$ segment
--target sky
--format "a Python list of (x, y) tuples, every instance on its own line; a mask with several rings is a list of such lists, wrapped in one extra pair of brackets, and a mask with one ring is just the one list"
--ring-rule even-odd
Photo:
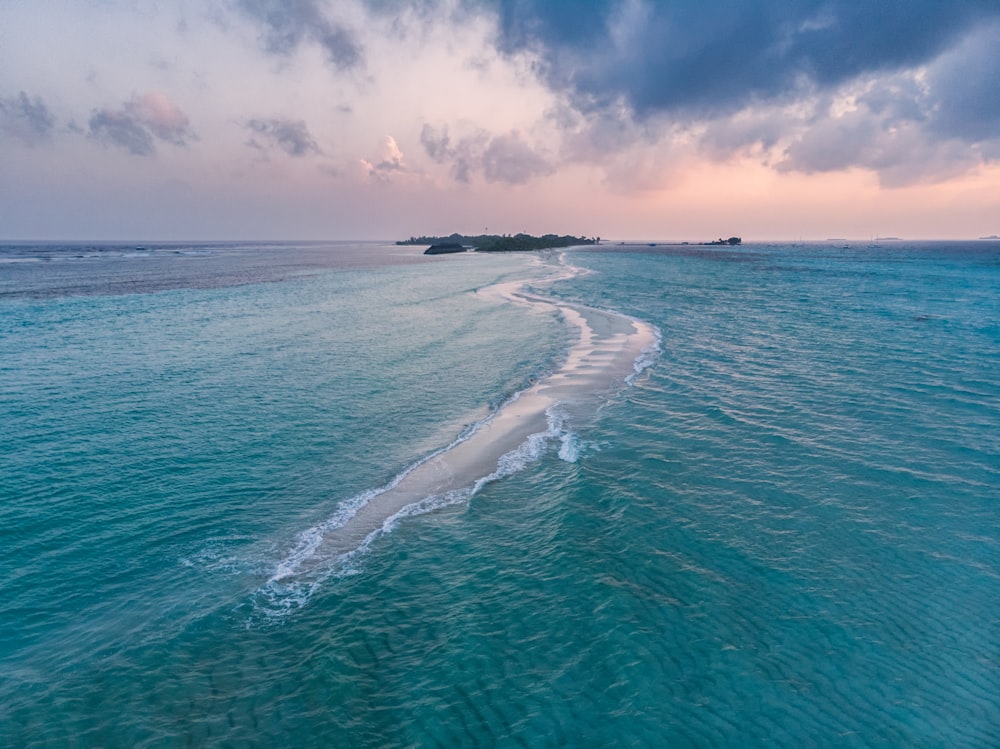
[(1000, 233), (1000, 0), (170, 0), (0, 0), (0, 238), (108, 240), (323, 239), (394, 239), (423, 234), (549, 232), (621, 239), (706, 240), (738, 234), (747, 241), (874, 237), (971, 238)]

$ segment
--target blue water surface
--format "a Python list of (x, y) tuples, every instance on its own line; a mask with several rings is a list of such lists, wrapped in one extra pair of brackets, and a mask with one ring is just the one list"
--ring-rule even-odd
[(0, 602), (0, 746), (671, 746), (990, 747), (1000, 726), (1000, 246), (981, 242), (868, 246), (612, 247), (569, 251), (566, 262), (591, 271), (540, 292), (635, 316), (660, 328), (662, 353), (654, 367), (604, 404), (596, 420), (581, 429), (574, 463), (560, 458), (558, 442), (519, 473), (483, 487), (468, 503), (407, 519), (287, 611), (261, 606), (260, 590), (301, 532), (449, 441), (560, 361), (568, 332), (558, 320), (477, 292), (491, 282), (552, 276), (555, 253), (540, 265), (532, 255), (418, 257), (420, 252), (380, 245), (19, 246), (0, 250)]

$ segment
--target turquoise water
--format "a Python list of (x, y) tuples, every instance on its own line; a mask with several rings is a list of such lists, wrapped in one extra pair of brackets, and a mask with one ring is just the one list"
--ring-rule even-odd
[(269, 596), (268, 581), (305, 532), (448, 443), (559, 363), (569, 335), (559, 317), (510, 304), (478, 291), (495, 282), (556, 276), (558, 256), (447, 256), (425, 259), (382, 245), (3, 248), (0, 257), (0, 563), (0, 746), (923, 746), (994, 747), (1000, 721), (1000, 246), (976, 243), (857, 248), (758, 246), (730, 249), (622, 247), (566, 254), (569, 264), (592, 271), (539, 289), (539, 293), (629, 314), (660, 329), (662, 354), (635, 382), (606, 395), (595, 418), (571, 426), (577, 449), (567, 456), (556, 438), (520, 471), (484, 486), (468, 501), (403, 519), (292, 600)]

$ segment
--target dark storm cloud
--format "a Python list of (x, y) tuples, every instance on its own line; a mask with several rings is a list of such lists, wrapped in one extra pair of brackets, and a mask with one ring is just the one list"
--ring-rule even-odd
[[(459, 34), (469, 14), (488, 13), (497, 19), (496, 47), (506, 55), (525, 53), (539, 76), (559, 98), (560, 115), (544, 114), (563, 137), (561, 159), (600, 164), (634, 148), (660, 144), (678, 135), (697, 143), (704, 155), (721, 160), (736, 154), (756, 153), (781, 170), (812, 172), (857, 167), (874, 170), (890, 183), (945, 176), (1000, 156), (1000, 0), (459, 0), (453, 3), (442, 0), (361, 0), (370, 12), (382, 17), (447, 21)], [(319, 44), (337, 68), (359, 66), (363, 49), (354, 31), (337, 22), (334, 0), (232, 0), (261, 26), (264, 48), (275, 54), (289, 54), (304, 44)], [(449, 166), (455, 179), (468, 182), (477, 173), (487, 180), (517, 184), (550, 173), (553, 165), (518, 134), (498, 136), (482, 129), (451, 138), (447, 130), (425, 127), (421, 140), (429, 158)], [(856, 97), (856, 110), (844, 112), (843, 97)], [(296, 156), (309, 149), (310, 138), (302, 147), (282, 148)]]
[[(304, 121), (284, 118), (271, 118), (269, 119), (253, 119), (246, 122), (245, 127), (256, 136), (260, 136), (270, 144), (279, 148), (289, 155), (295, 157), (304, 156), (310, 153), (322, 154), (321, 149), (310, 133)], [(254, 136), (248, 144), (261, 150), (266, 147)]]
[[(703, 155), (720, 160), (751, 152), (780, 170), (814, 172), (857, 167), (874, 170), (887, 185), (941, 179), (1000, 156), (1000, 0), (470, 0), (459, 7), (497, 14), (497, 49), (508, 55), (525, 53), (539, 76), (561, 100), (545, 117), (563, 136), (561, 156), (564, 160), (607, 165), (619, 154), (647, 146), (659, 147), (674, 139), (696, 143)], [(544, 173), (541, 162), (526, 170), (507, 169), (503, 158), (484, 159), (494, 136), (451, 140), (446, 132), (424, 131), (424, 148), (434, 160), (451, 163), (455, 177), (465, 181), (473, 171), (520, 180), (522, 175)]]
[(1000, 139), (1000, 21), (974, 33), (954, 50), (942, 56), (928, 71), (927, 84), (934, 98), (933, 111), (930, 116), (932, 126), (937, 132), (956, 136), (968, 141)]
[(0, 98), (0, 131), (18, 139), (28, 146), (34, 146), (50, 138), (55, 124), (55, 119), (42, 99), (38, 97), (31, 98), (22, 90), (17, 97)]
[[(499, 14), (499, 48), (507, 54), (530, 53), (543, 80), (584, 118), (582, 124), (561, 126), (574, 153), (596, 160), (597, 152), (611, 154), (642, 143), (651, 128), (666, 136), (673, 127), (700, 129), (699, 144), (703, 154), (718, 159), (754, 151), (783, 171), (821, 172), (858, 167), (876, 171), (885, 185), (945, 178), (1000, 156), (1000, 2), (996, 0), (698, 0), (482, 0)], [(843, 109), (843, 97), (855, 96), (854, 108)]]
[(777, 168), (787, 171), (821, 172), (859, 166), (877, 172), (883, 184), (895, 186), (925, 180), (938, 180), (953, 176), (980, 163), (1000, 158), (1000, 60), (994, 50), (1000, 49), (1000, 23), (979, 29), (921, 70), (898, 73), (870, 81), (866, 91), (857, 97), (854, 110), (837, 115), (822, 111), (812, 118), (787, 148)]
[(580, 2), (572, 0), (497, 0), (501, 24), (500, 47), (507, 52), (532, 51), (539, 57), (543, 76), (554, 88), (570, 92), (576, 105), (585, 111), (623, 100), (639, 117), (663, 111), (691, 117), (706, 117), (736, 111), (750, 104), (798, 95), (805, 89), (830, 88), (865, 74), (901, 69), (931, 60), (976, 25), (1000, 17), (1000, 4), (993, 0), (795, 0), (673, 0)]
[(330, 62), (339, 69), (348, 69), (357, 66), (362, 61), (362, 47), (352, 31), (345, 26), (330, 20), (324, 12), (327, 5), (319, 0), (238, 0), (238, 7), (263, 27), (262, 42), (267, 51), (275, 54), (289, 55), (306, 42), (318, 44), (324, 51)]

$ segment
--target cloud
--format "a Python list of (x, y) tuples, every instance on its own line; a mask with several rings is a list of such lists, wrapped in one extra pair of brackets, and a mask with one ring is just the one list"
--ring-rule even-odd
[(1000, 21), (973, 33), (954, 49), (942, 55), (928, 71), (926, 82), (934, 101), (934, 109), (930, 116), (932, 128), (937, 132), (974, 142), (1000, 139), (1000, 34)]
[(789, 144), (777, 166), (781, 171), (824, 172), (859, 167), (875, 171), (884, 186), (899, 186), (921, 181), (941, 181), (1000, 157), (1000, 61), (994, 51), (1000, 46), (1000, 24), (995, 24), (971, 33), (963, 42), (921, 68), (865, 81), (861, 91), (849, 99), (850, 110), (839, 113), (826, 111), (813, 118)]
[(22, 90), (17, 97), (0, 98), (0, 131), (18, 139), (28, 146), (35, 146), (50, 139), (55, 123), (55, 119), (42, 99), (36, 96), (32, 99)]
[(767, 152), (779, 145), (792, 128), (801, 118), (790, 112), (775, 108), (758, 110), (746, 110), (729, 117), (721, 118), (707, 122), (699, 140), (700, 152), (715, 160), (724, 161), (734, 154), (749, 151)]
[(524, 141), (519, 132), (513, 130), (510, 134), (496, 136), (491, 139), (483, 154), (483, 175), (488, 182), (501, 182), (509, 184), (524, 184), (537, 177), (549, 175), (553, 170), (547, 161)]
[(424, 125), (421, 132), (421, 142), (427, 155), (437, 163), (450, 165), (452, 175), (458, 182), (469, 182), (473, 174), (480, 173), (486, 181), (495, 183), (524, 184), (538, 177), (547, 176), (554, 171), (553, 165), (527, 142), (518, 131), (514, 130), (507, 134), (492, 135), (483, 129), (477, 129), (453, 142), (446, 125), (439, 129), (429, 125)]
[(266, 51), (279, 55), (289, 55), (308, 42), (315, 43), (324, 51), (329, 62), (337, 69), (350, 69), (359, 65), (363, 58), (363, 48), (353, 32), (345, 26), (329, 19), (323, 9), (323, 3), (316, 0), (238, 0), (238, 8), (264, 28), (261, 41)]
[[(245, 123), (245, 127), (256, 136), (260, 136), (273, 146), (281, 149), (290, 156), (297, 157), (305, 156), (311, 153), (319, 154), (323, 153), (321, 149), (310, 133), (304, 121), (285, 118), (272, 118), (268, 119), (251, 119)], [(262, 150), (266, 148), (256, 137), (252, 137), (248, 144), (255, 148)]]
[(151, 92), (135, 98), (126, 105), (126, 109), (136, 120), (144, 125), (157, 138), (173, 145), (182, 146), (195, 137), (186, 114), (163, 94), (158, 92)]
[(876, 172), (883, 187), (899, 187), (921, 182), (938, 182), (958, 175), (981, 163), (981, 156), (966, 144), (951, 140), (940, 142), (932, 140), (923, 129), (912, 125), (888, 128), (865, 112), (855, 112), (840, 118), (824, 120), (791, 144), (785, 153), (785, 158), (775, 164), (779, 172), (823, 173), (858, 167)]
[(490, 141), (491, 135), (484, 129), (477, 129), (453, 142), (446, 125), (438, 129), (426, 123), (422, 128), (420, 138), (426, 152), (436, 163), (449, 165), (452, 177), (459, 182), (468, 184), (474, 172), (481, 171), (483, 155)]
[[(857, 167), (876, 171), (886, 184), (943, 177), (953, 173), (946, 162), (957, 154), (956, 168), (967, 169), (997, 156), (1000, 120), (1000, 4), (993, 0), (727, 0), (707, 4), (700, 0), (424, 0), (357, 0), (340, 4), (329, 0), (230, 0), (260, 28), (262, 46), (272, 54), (290, 55), (305, 47), (318, 46), (337, 70), (361, 66), (366, 38), (371, 51), (372, 82), (380, 84), (375, 34), (388, 33), (400, 45), (436, 38), (432, 30), (446, 28), (453, 37), (477, 20), (507, 63), (533, 85), (541, 82), (553, 99), (534, 119), (506, 120), (492, 130), (425, 126), (419, 135), (424, 152), (433, 162), (446, 166), (455, 180), (524, 184), (572, 163), (605, 169), (606, 177), (624, 191), (633, 175), (647, 173), (641, 184), (656, 184), (688, 151), (720, 162), (749, 155), (783, 171), (815, 172)], [(381, 179), (399, 169), (377, 156), (366, 162)], [(657, 152), (657, 168), (641, 169), (643, 149)], [(537, 142), (540, 127), (547, 130), (544, 150)], [(847, 98), (856, 114), (845, 113), (839, 103)]]
[(89, 132), (92, 137), (105, 145), (118, 147), (134, 155), (141, 156), (150, 156), (155, 153), (154, 139), (150, 131), (146, 128), (130, 114), (123, 110), (116, 111), (108, 109), (103, 109), (93, 113), (89, 120)]
[(585, 3), (553, 2), (545, 0), (497, 0), (501, 48), (509, 53), (529, 52), (537, 56), (542, 74), (553, 89), (567, 93), (582, 111), (605, 107), (621, 100), (640, 118), (664, 112), (690, 119), (705, 118), (739, 111), (750, 104), (800, 97), (805, 91), (833, 88), (865, 74), (911, 68), (934, 58), (985, 19), (1000, 19), (1000, 5), (979, 0), (912, 0), (904, 4), (894, 0), (722, 0), (710, 4), (699, 0), (603, 0)]
[(162, 93), (150, 92), (127, 101), (118, 109), (104, 108), (93, 112), (88, 122), (90, 136), (105, 145), (120, 148), (134, 155), (151, 157), (155, 152), (155, 141), (159, 140), (175, 146), (186, 146), (188, 142), (197, 138), (190, 126), (189, 120), (182, 110)]
[(439, 130), (426, 123), (422, 128), (420, 137), (421, 143), (429, 157), (434, 161), (438, 163), (444, 163), (451, 158), (454, 152), (447, 126), (443, 127)]
[(560, 101), (547, 117), (562, 139), (561, 160), (600, 165), (615, 183), (627, 180), (641, 150), (678, 151), (677, 144), (694, 144), (700, 154), (719, 161), (750, 154), (782, 171), (819, 172), (859, 167), (877, 172), (884, 185), (943, 179), (999, 157), (1000, 147), (1000, 4), (981, 0), (911, 0), (905, 4), (894, 0), (723, 0), (707, 4), (699, 0), (599, 0), (583, 3), (536, 0), (483, 0), (498, 17), (497, 47), (508, 55), (533, 60), (534, 69)]
[(803, 129), (799, 135), (790, 141), (773, 165), (780, 172), (824, 173), (854, 168), (862, 168), (876, 173), (883, 187), (899, 187), (921, 182), (938, 182), (957, 176), (990, 160), (989, 149), (978, 143), (970, 143), (954, 137), (943, 137), (933, 132), (925, 119), (897, 120), (863, 106), (842, 115), (821, 118)]
[(371, 160), (362, 159), (360, 163), (370, 177), (382, 181), (387, 181), (393, 173), (401, 173), (410, 171), (404, 162), (404, 156), (394, 136), (388, 135), (382, 139), (378, 155)]

